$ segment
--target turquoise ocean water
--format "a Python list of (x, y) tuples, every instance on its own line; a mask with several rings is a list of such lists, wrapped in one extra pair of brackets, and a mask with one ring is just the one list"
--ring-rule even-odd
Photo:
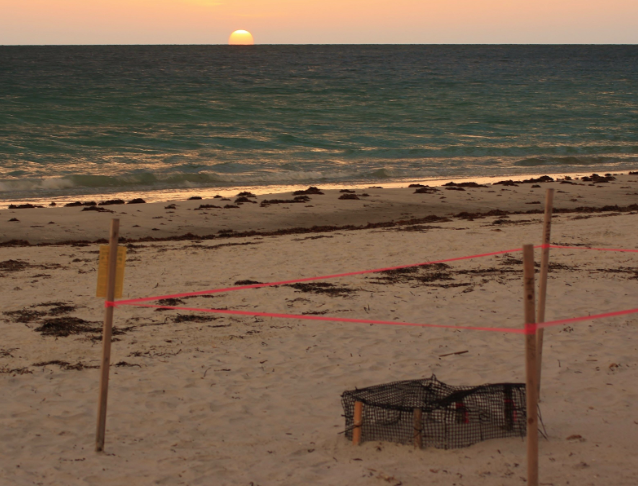
[(298, 184), (368, 184), (437, 178), (464, 178), (549, 173), (638, 171), (638, 46), (348, 46), (84, 46), (0, 47), (0, 201), (105, 195), (129, 192), (150, 196), (178, 191), (238, 187), (270, 187)]

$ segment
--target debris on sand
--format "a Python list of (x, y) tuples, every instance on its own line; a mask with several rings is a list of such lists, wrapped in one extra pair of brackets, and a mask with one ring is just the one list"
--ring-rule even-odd
[(85, 207), (81, 210), (84, 211), (91, 211), (104, 212), (113, 213), (114, 211), (107, 209), (103, 207), (95, 206), (91, 206), (89, 207)]
[(443, 185), (445, 187), (457, 187), (466, 188), (464, 187), (473, 188), (486, 188), (489, 186), (479, 184), (475, 182), (466, 182), (460, 183), (450, 182)]
[(324, 192), (320, 189), (314, 186), (310, 186), (309, 188), (305, 190), (301, 190), (293, 192), (293, 195), (324, 195)]
[(90, 201), (86, 202), (76, 201), (77, 202), (68, 203), (63, 206), (68, 207), (77, 207), (84, 206), (88, 207), (95, 206), (98, 204), (94, 201)]
[(246, 196), (240, 196), (242, 197), (238, 197), (235, 201), (235, 204), (247, 203), (251, 203), (256, 204), (257, 202), (250, 199)]
[(273, 204), (285, 204), (304, 203), (310, 201), (310, 197), (303, 195), (299, 196), (295, 196), (294, 199), (290, 200), (275, 199), (269, 200), (262, 200), (260, 206), (262, 207), (266, 207)]
[(207, 322), (214, 321), (220, 318), (215, 316), (195, 315), (184, 315), (180, 314), (173, 318), (173, 323), (192, 322)]
[(344, 296), (351, 293), (355, 293), (356, 290), (345, 287), (338, 287), (333, 284), (322, 282), (318, 282), (314, 283), (299, 283), (288, 285), (286, 285), (300, 292), (308, 292), (324, 294), (331, 296)]
[(125, 204), (125, 201), (121, 199), (111, 199), (113, 200), (108, 200), (100, 202), (98, 205), (101, 206), (112, 205), (116, 205)]
[[(159, 299), (158, 304), (162, 306), (176, 307), (181, 305), (185, 305), (185, 303), (182, 299), (176, 298), (168, 298), (164, 299)], [(158, 308), (157, 307), (156, 312), (173, 310), (172, 309)]]
[(27, 204), (15, 205), (13, 204), (9, 205), (8, 209), (26, 209), (39, 208), (43, 208), (44, 206), (39, 205), (35, 205), (28, 203)]
[(58, 318), (44, 319), (42, 321), (42, 325), (34, 330), (44, 336), (67, 337), (71, 335), (86, 333), (102, 333), (101, 322), (92, 322), (76, 317), (56, 317)]
[(221, 209), (221, 206), (214, 205), (210, 204), (203, 204), (196, 208), (195, 209), (195, 210), (210, 209)]
[(435, 188), (427, 186), (422, 186), (415, 190), (414, 194), (431, 194), (435, 193), (440, 191), (439, 190)]
[(12, 259), (0, 262), (0, 271), (13, 272), (20, 271), (30, 267), (31, 265), (27, 262), (20, 260), (10, 260)]
[(31, 366), (38, 367), (42, 367), (55, 365), (59, 366), (63, 370), (76, 370), (78, 371), (84, 369), (95, 369), (99, 368), (99, 365), (88, 365), (81, 362), (74, 364), (70, 364), (69, 362), (58, 360), (51, 360), (53, 361), (35, 363)]

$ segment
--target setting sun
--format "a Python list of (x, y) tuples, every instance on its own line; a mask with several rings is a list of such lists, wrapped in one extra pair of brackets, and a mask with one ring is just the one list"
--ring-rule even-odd
[(235, 30), (230, 36), (229, 41), (229, 45), (254, 45), (254, 41), (253, 37), (251, 33), (245, 30)]

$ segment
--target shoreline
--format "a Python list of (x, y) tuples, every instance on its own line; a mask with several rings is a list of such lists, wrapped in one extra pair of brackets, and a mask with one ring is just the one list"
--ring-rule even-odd
[(471, 219), (504, 211), (508, 214), (537, 214), (544, 202), (546, 188), (555, 188), (555, 213), (630, 212), (637, 210), (638, 198), (638, 174), (588, 180), (578, 179), (567, 180), (523, 182), (504, 184), (499, 181), (483, 185), (481, 180), (450, 182), (436, 186), (413, 183), (411, 187), (386, 187), (338, 189), (319, 187), (317, 191), (301, 191), (271, 194), (235, 193), (233, 197), (217, 197), (151, 203), (99, 205), (82, 202), (76, 206), (0, 210), (0, 244), (27, 245), (102, 241), (107, 237), (110, 219), (118, 217), (121, 222), (122, 241), (168, 241), (172, 240), (226, 238), (230, 236), (266, 236), (297, 233), (333, 231), (431, 223), (445, 219)]
[[(40, 205), (47, 207), (53, 202), (58, 206), (81, 200), (90, 200), (97, 201), (113, 199), (131, 200), (137, 198), (142, 198), (149, 203), (160, 203), (184, 200), (194, 196), (210, 199), (217, 195), (224, 197), (229, 197), (239, 192), (249, 191), (257, 195), (277, 194), (291, 192), (305, 188), (309, 185), (320, 186), (328, 190), (345, 188), (360, 189), (366, 189), (371, 186), (382, 186), (386, 188), (399, 188), (411, 184), (426, 184), (435, 187), (441, 186), (448, 182), (468, 182), (472, 181), (482, 184), (490, 184), (499, 180), (536, 178), (546, 175), (558, 180), (566, 177), (577, 178), (590, 175), (597, 171), (555, 172), (536, 172), (474, 177), (467, 176), (457, 177), (438, 176), (422, 178), (402, 178), (389, 181), (379, 180), (360, 182), (346, 182), (332, 183), (313, 182), (302, 184), (238, 185), (214, 187), (171, 188), (167, 189), (148, 190), (144, 189), (98, 193), (84, 193), (49, 196), (6, 198), (0, 199), (0, 209), (8, 208), (9, 205), (29, 204)], [(616, 175), (629, 175), (630, 169), (616, 172), (604, 172)]]

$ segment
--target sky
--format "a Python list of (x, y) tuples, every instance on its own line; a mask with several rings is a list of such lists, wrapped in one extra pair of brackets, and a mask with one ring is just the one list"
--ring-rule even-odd
[(505, 44), (513, 43), (534, 44), (638, 44), (638, 0), (0, 0), (0, 45), (121, 44), (226, 44), (232, 31), (242, 29), (251, 31), (257, 44)]

